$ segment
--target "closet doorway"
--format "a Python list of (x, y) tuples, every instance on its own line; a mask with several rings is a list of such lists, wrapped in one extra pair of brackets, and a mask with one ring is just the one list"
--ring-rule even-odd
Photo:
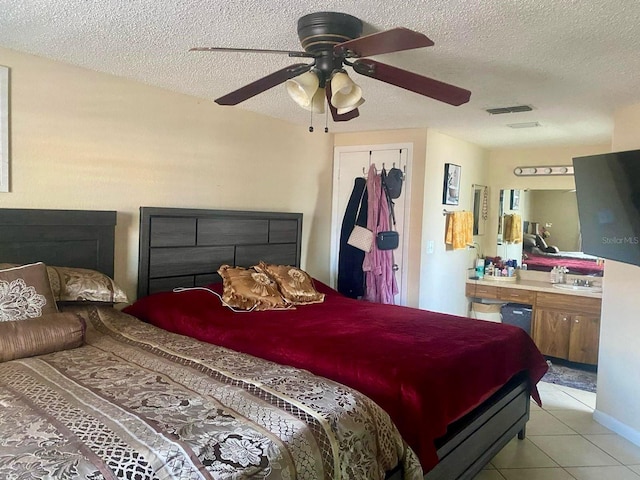
[(413, 145), (409, 143), (401, 144), (385, 144), (350, 146), (335, 147), (334, 152), (332, 205), (330, 268), (331, 284), (335, 289), (337, 285), (338, 259), (341, 227), (347, 204), (354, 186), (354, 182), (357, 177), (366, 177), (370, 165), (374, 163), (379, 172), (384, 167), (388, 171), (395, 166), (404, 172), (404, 180), (400, 197), (394, 200), (394, 208), (396, 220), (395, 228), (398, 232), (400, 237), (399, 247), (393, 251), (394, 257), (394, 264), (398, 266), (395, 274), (399, 292), (395, 299), (395, 304), (406, 305), (407, 301), (406, 295), (408, 246), (410, 191), (411, 162)]

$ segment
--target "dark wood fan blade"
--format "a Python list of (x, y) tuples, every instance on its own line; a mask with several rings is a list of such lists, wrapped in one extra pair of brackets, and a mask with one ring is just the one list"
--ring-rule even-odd
[(294, 64), (257, 80), (241, 88), (219, 98), (214, 101), (220, 105), (235, 105), (244, 101), (254, 96), (280, 84), (291, 78), (293, 78), (304, 73), (310, 69), (312, 65), (302, 64)]
[(364, 57), (406, 50), (431, 46), (435, 43), (423, 34), (401, 27), (361, 37), (335, 45), (334, 52), (340, 56)]
[(237, 48), (215, 47), (195, 47), (188, 50), (191, 51), (219, 52), (230, 52), (253, 53), (285, 54), (289, 55), (291, 57), (308, 57), (312, 58), (316, 55), (306, 52), (302, 52), (282, 50), (258, 49)]
[(367, 59), (353, 61), (353, 68), (358, 73), (414, 92), (455, 106), (461, 105), (469, 101), (471, 94), (468, 90), (445, 83), (405, 70), (372, 60)]
[(331, 99), (332, 95), (331, 86), (328, 80), (325, 85), (325, 89), (328, 107), (331, 113), (332, 117), (335, 122), (348, 121), (355, 118), (359, 116), (359, 112), (357, 108), (346, 113), (341, 115), (337, 113), (337, 109), (331, 103)]

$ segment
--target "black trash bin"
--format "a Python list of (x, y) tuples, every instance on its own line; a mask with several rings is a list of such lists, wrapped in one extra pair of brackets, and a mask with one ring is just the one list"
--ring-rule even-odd
[(514, 303), (507, 303), (501, 307), (502, 323), (518, 326), (524, 330), (531, 336), (531, 322), (532, 310), (531, 306)]

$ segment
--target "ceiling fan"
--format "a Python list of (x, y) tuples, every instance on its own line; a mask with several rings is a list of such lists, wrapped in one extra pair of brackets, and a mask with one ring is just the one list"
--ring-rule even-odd
[(301, 106), (313, 112), (324, 112), (325, 99), (334, 121), (347, 121), (359, 116), (358, 108), (364, 101), (361, 88), (348, 77), (344, 67), (350, 67), (359, 74), (456, 106), (466, 103), (470, 98), (470, 91), (370, 59), (365, 57), (430, 46), (435, 44), (423, 34), (402, 27), (362, 36), (362, 20), (348, 14), (333, 12), (318, 12), (303, 16), (298, 21), (298, 35), (304, 52), (280, 50), (213, 47), (195, 47), (189, 51), (249, 52), (283, 54), (295, 57), (313, 59), (312, 63), (296, 63), (257, 80), (215, 100), (220, 105), (235, 105), (280, 84), (285, 83), (290, 96)]

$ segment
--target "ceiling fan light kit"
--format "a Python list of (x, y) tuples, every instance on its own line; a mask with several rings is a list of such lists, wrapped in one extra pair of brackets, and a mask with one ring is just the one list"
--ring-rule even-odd
[(343, 66), (350, 66), (356, 73), (456, 106), (469, 102), (471, 93), (467, 90), (369, 59), (360, 58), (430, 46), (434, 43), (423, 34), (402, 27), (362, 36), (362, 20), (348, 14), (335, 12), (317, 12), (303, 16), (298, 20), (297, 33), (304, 52), (296, 52), (280, 50), (249, 49), (218, 47), (199, 47), (190, 49), (194, 51), (204, 51), (249, 52), (287, 54), (291, 57), (309, 58), (313, 60), (311, 64), (297, 63), (268, 75), (215, 100), (220, 105), (235, 105), (278, 85), (284, 83), (288, 93), (298, 105), (315, 113), (324, 111), (325, 101), (335, 122), (347, 121), (359, 116), (358, 107), (363, 104), (362, 89), (348, 75)]

